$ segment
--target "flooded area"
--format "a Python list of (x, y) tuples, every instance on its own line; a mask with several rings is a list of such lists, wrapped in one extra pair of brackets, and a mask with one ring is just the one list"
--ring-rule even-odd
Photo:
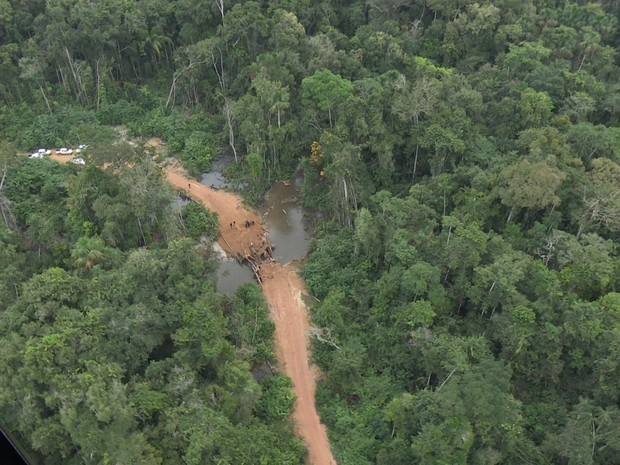
[(173, 201), (172, 205), (174, 209), (179, 210), (193, 202), (191, 199), (177, 195), (176, 195)]
[(263, 214), (263, 221), (269, 233), (270, 242), (275, 245), (274, 258), (281, 263), (286, 263), (304, 258), (310, 243), (313, 231), (309, 221), (305, 220), (303, 208), (300, 204), (300, 194), (298, 186), (292, 182), (277, 182), (265, 196), (265, 206)]
[(223, 294), (232, 295), (242, 286), (248, 283), (257, 283), (254, 274), (248, 266), (239, 264), (236, 260), (228, 259), (227, 260), (221, 261), (218, 268), (218, 277), (217, 290)]
[[(265, 225), (271, 234), (270, 241), (277, 247), (275, 259), (282, 261), (289, 261), (301, 258), (306, 254), (311, 234), (309, 224), (305, 224), (297, 187), (292, 183), (276, 183), (267, 195), (264, 212), (264, 225), (256, 211), (245, 207), (240, 197), (227, 191), (210, 188), (188, 177), (178, 164), (165, 167), (166, 180), (178, 191), (184, 192), (195, 201), (218, 214), (221, 222), (219, 248), (214, 247), (214, 253), (220, 255), (224, 251), (231, 255), (243, 256), (255, 266), (275, 329), (274, 336), (276, 352), (281, 372), (292, 380), (296, 400), (293, 415), (297, 434), (305, 443), (308, 449), (307, 463), (336, 465), (330, 446), (326, 427), (322, 423), (315, 404), (316, 383), (322, 376), (317, 366), (313, 364), (310, 352), (312, 328), (304, 298), (307, 293), (303, 282), (297, 272), (298, 263), (283, 264), (260, 255), (247, 254), (248, 250), (252, 251), (253, 242), (266, 233)], [(226, 259), (220, 264), (218, 289), (225, 293), (231, 293), (246, 282), (253, 282), (252, 272), (232, 260)], [(152, 360), (167, 358), (166, 346), (171, 343), (167, 341), (151, 353)], [(250, 222), (251, 227), (233, 226), (234, 220)], [(179, 206), (185, 201), (177, 199), (174, 204)], [(69, 159), (59, 162), (67, 163)]]
[[(270, 244), (276, 247), (274, 258), (283, 261), (294, 260), (305, 256), (310, 237), (310, 230), (305, 227), (303, 211), (299, 204), (298, 191), (293, 183), (276, 183), (265, 198), (264, 218), (246, 206), (240, 197), (226, 190), (215, 190), (193, 180), (171, 167), (166, 170), (166, 179), (179, 190), (189, 185), (187, 193), (191, 198), (219, 215), (221, 236), (218, 242), (221, 249), (231, 256), (239, 256), (250, 263), (260, 278), (260, 284), (275, 325), (274, 340), (280, 371), (291, 379), (296, 398), (293, 415), (297, 434), (306, 443), (308, 450), (307, 463), (336, 465), (330, 446), (326, 428), (322, 423), (315, 404), (316, 381), (322, 376), (317, 366), (313, 365), (310, 352), (312, 328), (304, 298), (307, 293), (303, 282), (297, 273), (297, 262), (284, 264), (254, 252), (256, 241), (268, 233)], [(234, 261), (227, 260), (221, 263), (219, 289), (229, 293), (242, 284), (244, 274), (250, 283), (253, 279), (249, 269), (245, 270)], [(232, 283), (234, 287), (227, 287), (227, 281)]]
[(200, 182), (205, 185), (217, 189), (221, 189), (229, 187), (229, 184), (221, 172), (217, 171), (212, 171), (208, 173), (203, 173)]
[[(301, 177), (294, 181), (278, 182), (266, 193), (261, 211), (263, 225), (267, 229), (270, 242), (275, 245), (273, 256), (275, 260), (281, 263), (286, 263), (304, 258), (307, 252), (312, 237), (313, 229), (310, 222), (306, 220), (300, 198)], [(253, 273), (248, 267), (231, 260), (225, 260), (220, 263), (218, 290), (226, 294), (234, 293), (241, 285), (254, 281)], [(224, 175), (228, 167), (235, 163), (233, 155), (229, 153), (224, 155), (212, 163), (212, 171), (202, 174), (200, 183), (216, 190), (230, 188), (231, 184)], [(177, 204), (182, 205), (178, 199)]]
[[(217, 273), (218, 279), (217, 286), (217, 290), (222, 293), (229, 295), (233, 294), (244, 284), (256, 282), (255, 276), (251, 270), (247, 265), (242, 265), (233, 259), (227, 258), (225, 252), (216, 241), (213, 245), (214, 251), (219, 258), (219, 263)], [(177, 195), (173, 201), (173, 208), (179, 210), (194, 202), (190, 199)]]
[(230, 184), (223, 174), (229, 166), (235, 163), (234, 155), (231, 153), (225, 153), (219, 158), (211, 163), (211, 171), (202, 174), (200, 181), (203, 184), (212, 188), (219, 189), (229, 188)]

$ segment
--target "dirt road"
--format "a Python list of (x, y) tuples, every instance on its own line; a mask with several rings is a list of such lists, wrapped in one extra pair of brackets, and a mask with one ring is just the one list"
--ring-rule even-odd
[(318, 372), (314, 366), (310, 366), (309, 337), (308, 337), (310, 326), (306, 307), (301, 298), (306, 289), (292, 264), (266, 263), (261, 266), (262, 287), (276, 327), (275, 332), (277, 355), (283, 370), (293, 381), (297, 398), (293, 415), (296, 425), (298, 435), (304, 439), (309, 451), (308, 463), (315, 465), (337, 465), (329, 446), (326, 428), (321, 422), (315, 404), (315, 391)]
[[(276, 352), (283, 372), (292, 379), (297, 399), (293, 415), (296, 425), (296, 432), (304, 440), (309, 452), (308, 465), (337, 465), (330, 449), (326, 428), (321, 422), (315, 404), (315, 391), (318, 374), (316, 367), (310, 365), (309, 338), (310, 326), (307, 309), (301, 297), (306, 288), (291, 264), (284, 265), (267, 260), (260, 262), (259, 273), (264, 294), (276, 327), (275, 332)], [(258, 257), (268, 244), (265, 236), (266, 232), (257, 214), (244, 205), (241, 198), (229, 192), (213, 189), (185, 176), (181, 170), (170, 167), (166, 169), (166, 178), (173, 187), (184, 192), (191, 199), (202, 204), (208, 209), (218, 213), (221, 233), (220, 245), (229, 255), (245, 257), (249, 256)], [(62, 163), (67, 163), (74, 157), (54, 154), (50, 157)]]
[(239, 197), (229, 192), (210, 188), (194, 180), (189, 179), (173, 168), (167, 168), (166, 177), (169, 183), (177, 189), (184, 191), (186, 196), (203, 205), (208, 209), (218, 213), (221, 237), (219, 242), (222, 247), (229, 255), (245, 257), (252, 256), (260, 256), (261, 252), (269, 245), (266, 236), (266, 231), (260, 221), (260, 217), (254, 212), (247, 208)]
[[(309, 452), (308, 463), (312, 465), (337, 465), (331, 452), (325, 426), (321, 424), (315, 403), (315, 391), (318, 372), (310, 363), (309, 340), (309, 325), (308, 313), (301, 297), (305, 288), (293, 265), (282, 265), (276, 262), (262, 261), (259, 273), (263, 290), (275, 327), (276, 352), (283, 372), (292, 379), (297, 399), (293, 416), (296, 423), (297, 433), (305, 442)], [(255, 249), (258, 240), (262, 240), (265, 230), (260, 222), (260, 217), (243, 205), (239, 197), (229, 192), (213, 189), (187, 178), (176, 170), (168, 169), (166, 175), (169, 182), (178, 189), (184, 190), (187, 196), (209, 209), (218, 213), (220, 219), (221, 233), (220, 245), (231, 255), (245, 254), (251, 249)], [(255, 222), (248, 228), (244, 228), (245, 221)], [(229, 226), (234, 221), (237, 225)]]

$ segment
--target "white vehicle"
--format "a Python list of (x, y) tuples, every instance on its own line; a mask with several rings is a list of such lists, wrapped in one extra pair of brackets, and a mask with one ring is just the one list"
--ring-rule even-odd
[(84, 159), (80, 158), (76, 158), (72, 160), (71, 159), (71, 163), (78, 165), (85, 165), (86, 163)]
[(39, 152), (35, 152), (29, 155), (30, 160), (31, 159), (37, 159), (44, 158), (44, 154)]
[(63, 155), (69, 155), (73, 153), (73, 151), (72, 149), (64, 148), (64, 147), (56, 150), (57, 153)]
[(75, 151), (77, 153), (81, 153), (81, 152), (89, 147), (89, 145), (82, 144), (81, 143)]

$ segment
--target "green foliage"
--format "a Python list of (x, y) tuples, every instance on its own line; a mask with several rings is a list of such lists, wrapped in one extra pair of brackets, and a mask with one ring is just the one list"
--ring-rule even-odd
[[(252, 376), (253, 362), (262, 363), (271, 350), (273, 328), (257, 289), (246, 288), (233, 300), (213, 292), (214, 267), (207, 257), (196, 252), (196, 243), (187, 237), (155, 250), (136, 249), (114, 261), (105, 258), (116, 254), (98, 236), (82, 236), (71, 248), (71, 256), (79, 273), (75, 276), (60, 268), (48, 268), (19, 285), (15, 298), (3, 299), (0, 315), (2, 321), (0, 358), (3, 367), (0, 412), (8, 428), (19, 432), (27, 448), (47, 463), (83, 463), (94, 460), (153, 464), (184, 460), (200, 463), (207, 457), (230, 462), (303, 464), (305, 449), (294, 436), (287, 419), (294, 403), (290, 380), (277, 376), (258, 385)], [(24, 254), (19, 248), (11, 248), (12, 254)], [(254, 358), (242, 354), (255, 353)]]
[(0, 119), (3, 123), (0, 130), (0, 137), (6, 138), (13, 141), (20, 147), (27, 150), (37, 149), (41, 147), (53, 148), (66, 146), (75, 147), (80, 144), (110, 143), (115, 138), (115, 133), (111, 128), (100, 125), (95, 112), (69, 106), (61, 106), (54, 113), (48, 114), (37, 108), (29, 107), (25, 104), (17, 108), (0, 107)]
[[(326, 375), (318, 399), (339, 463), (608, 464), (617, 462), (620, 340), (618, 322), (620, 202), (618, 2), (549, 1), (391, 0), (227, 2), (177, 0), (0, 2), (0, 135), (21, 151), (91, 143), (88, 166), (78, 168), (14, 156), (12, 147), (0, 145), (0, 382), (0, 414), (50, 463), (302, 463), (305, 452), (284, 418), (290, 410), (290, 388), (281, 377), (253, 379), (273, 359), (271, 323), (257, 286), (247, 286), (229, 300), (215, 294), (210, 250), (180, 236), (216, 238), (216, 218), (195, 205), (175, 213), (160, 169), (125, 144), (113, 144), (113, 125), (125, 125), (130, 136), (161, 137), (195, 177), (228, 148), (235, 155), (234, 172), (249, 184), (248, 195), (257, 200), (271, 181), (290, 175), (301, 160), (304, 203), (323, 214), (303, 272), (313, 296), (314, 358)], [(314, 141), (323, 149), (319, 165), (308, 159)]]
[(339, 75), (335, 74), (328, 70), (317, 71), (311, 76), (305, 78), (302, 82), (302, 103), (305, 105), (314, 104), (320, 110), (329, 112), (329, 126), (333, 127), (333, 121), (332, 114), (339, 105), (345, 103), (348, 99), (352, 97), (354, 90), (353, 84)]
[(465, 465), (473, 442), (473, 433), (470, 425), (465, 421), (454, 419), (447, 419), (441, 425), (425, 427), (412, 443), (412, 447), (414, 455), (420, 462), (434, 465), (455, 464)]
[(71, 257), (74, 261), (74, 266), (78, 269), (82, 269), (87, 272), (91, 272), (93, 268), (103, 261), (105, 257), (103, 251), (105, 244), (99, 237), (81, 237), (76, 242), (71, 252)]
[[(1, 358), (0, 415), (8, 429), (17, 433), (34, 457), (49, 464), (98, 462), (139, 463), (202, 463), (206, 459), (234, 463), (303, 463), (305, 451), (288, 420), (294, 400), (289, 379), (278, 377), (259, 385), (252, 374), (273, 360), (273, 326), (257, 286), (247, 286), (231, 299), (215, 293), (215, 267), (210, 246), (180, 235), (180, 220), (173, 211), (171, 191), (163, 182), (161, 170), (149, 159), (130, 153), (124, 145), (94, 151), (89, 164), (82, 169), (49, 161), (17, 157), (3, 144), (0, 155), (3, 219), (0, 223), (0, 321)], [(187, 230), (194, 238), (204, 235), (209, 243), (218, 235), (217, 217), (197, 205), (186, 206), (182, 215)], [(106, 171), (96, 166), (105, 162), (112, 165)]]
[(560, 199), (555, 193), (566, 176), (563, 172), (543, 162), (531, 163), (525, 160), (503, 170), (500, 176), (505, 185), (500, 186), (500, 196), (503, 203), (513, 208), (541, 208), (551, 205), (559, 205)]
[[(81, 231), (85, 222), (89, 223), (97, 234), (109, 245), (125, 249), (141, 245), (145, 245), (170, 241), (178, 235), (180, 220), (172, 206), (173, 197), (171, 189), (165, 182), (160, 168), (146, 155), (132, 154), (131, 147), (124, 145), (115, 145), (108, 148), (101, 148), (93, 151), (92, 160), (93, 164), (80, 171), (78, 175), (70, 180), (69, 187), (71, 197), (69, 217), (75, 230)], [(93, 165), (106, 163), (122, 167), (120, 174), (116, 176)], [(131, 165), (126, 165), (131, 160)]]
[(263, 173), (263, 161), (259, 155), (255, 153), (249, 153), (246, 158), (250, 171), (251, 175), (254, 180), (257, 180), (261, 178)]
[(355, 293), (354, 290), (363, 288), (367, 278), (367, 272), (364, 268), (364, 263), (359, 260), (353, 260), (353, 238), (350, 230), (340, 229), (336, 236), (329, 235), (314, 244), (311, 257), (304, 268), (304, 276), (312, 294), (320, 298), (326, 297), (329, 287), (339, 287)]
[(351, 97), (354, 89), (352, 83), (328, 70), (316, 71), (312, 76), (305, 78), (302, 82), (302, 96), (305, 104), (315, 103), (320, 110), (325, 111), (330, 110), (334, 105)]
[(212, 150), (209, 144), (209, 140), (208, 136), (205, 132), (197, 131), (193, 131), (185, 141), (185, 146), (182, 153), (183, 154), (183, 158), (190, 173), (199, 173), (208, 172), (210, 169), (212, 158)]
[(188, 236), (199, 240), (201, 236), (205, 236), (208, 240), (213, 241), (219, 237), (219, 224), (217, 214), (206, 210), (201, 204), (192, 203), (183, 207), (182, 216)]
[(116, 125), (127, 124), (140, 119), (145, 115), (144, 109), (124, 99), (120, 99), (117, 101), (104, 104), (97, 113), (97, 118), (102, 124), (111, 126)]
[[(544, 162), (523, 177), (518, 207), (529, 211), (501, 235), (461, 216), (465, 211), (451, 204), (459, 197), (446, 197), (438, 202), (433, 192), (451, 192), (445, 176), (433, 178), (400, 199), (382, 191), (357, 215), (355, 228), (322, 229), (303, 268), (310, 291), (322, 300), (313, 311), (313, 321), (321, 330), (321, 338), (315, 344), (315, 357), (325, 371), (327, 381), (320, 398), (326, 420), (334, 436), (336, 450), (345, 461), (388, 463), (395, 459), (419, 463), (521, 463), (525, 456), (530, 463), (547, 463), (559, 454), (580, 454), (577, 448), (561, 449), (559, 436), (567, 411), (583, 396), (596, 397), (599, 406), (607, 405), (619, 396), (610, 377), (617, 372), (601, 344), (617, 344), (617, 322), (614, 296), (617, 289), (616, 246), (597, 235), (541, 230), (522, 231), (528, 216), (549, 205), (566, 174)], [(360, 393), (361, 380), (382, 374), (393, 391), (390, 395)], [(497, 171), (506, 184), (519, 185), (518, 177), (507, 171), (530, 168), (533, 163), (525, 162)], [(529, 417), (536, 406), (549, 401), (556, 420)], [(506, 197), (517, 194), (488, 183), (486, 195)], [(616, 168), (596, 163), (601, 181)], [(346, 431), (355, 431), (372, 442), (354, 441)], [(377, 405), (387, 413), (378, 419), (372, 412)], [(606, 463), (603, 454), (591, 463)], [(403, 402), (404, 418), (396, 413)], [(550, 176), (538, 175), (545, 170), (552, 170)]]
[(23, 253), (24, 245), (19, 235), (9, 229), (4, 223), (0, 223), (0, 292), (4, 297), (5, 305), (9, 305), (18, 295), (19, 284), (21, 283), (30, 266), (26, 259), (26, 255)]
[(241, 348), (244, 357), (256, 364), (271, 362), (275, 359), (272, 347), (271, 337), (275, 327), (269, 316), (267, 307), (259, 288), (253, 284), (248, 284), (241, 287), (236, 294), (235, 305), (229, 309), (228, 317), (230, 336), (236, 346)]
[(285, 419), (292, 414), (295, 401), (295, 396), (292, 383), (289, 378), (278, 376), (267, 376), (261, 380), (262, 395), (261, 399), (256, 408), (257, 415), (269, 422)]
[(29, 237), (51, 258), (57, 259), (66, 252), (71, 235), (66, 227), (68, 207), (67, 202), (67, 187), (66, 178), (73, 168), (63, 166), (48, 160), (24, 160), (17, 162), (7, 174), (5, 181), (4, 192), (13, 205), (12, 211), (18, 226), (28, 230)]

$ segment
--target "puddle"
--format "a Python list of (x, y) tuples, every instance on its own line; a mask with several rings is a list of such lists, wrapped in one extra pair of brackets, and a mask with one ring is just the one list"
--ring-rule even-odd
[(228, 188), (229, 184), (220, 171), (212, 171), (208, 173), (203, 173), (201, 179), (201, 183), (215, 189), (221, 189)]
[(218, 275), (217, 290), (222, 293), (229, 295), (234, 294), (242, 285), (249, 283), (256, 283), (254, 275), (250, 268), (247, 266), (241, 265), (235, 260), (228, 259), (221, 262), (220, 261), (217, 273)]
[[(313, 229), (310, 223), (305, 219), (303, 208), (300, 204), (300, 192), (299, 183), (285, 182), (279, 182), (274, 184), (265, 197), (265, 204), (263, 216), (263, 223), (268, 232), (271, 243), (275, 245), (274, 258), (281, 263), (286, 263), (304, 258), (307, 252), (312, 236)], [(227, 294), (233, 294), (238, 288), (247, 283), (255, 282), (255, 278), (250, 268), (244, 265), (240, 265), (237, 261), (228, 259), (220, 263), (218, 274), (218, 283), (217, 287), (220, 292)]]
[(176, 195), (175, 199), (174, 199), (172, 204), (173, 208), (179, 210), (193, 202), (191, 199), (177, 195)]
[(203, 173), (201, 179), (201, 183), (210, 187), (217, 189), (229, 188), (230, 184), (223, 174), (229, 166), (235, 163), (234, 155), (230, 152), (225, 152), (222, 156), (212, 162), (211, 167), (211, 171), (207, 173)]
[(211, 167), (212, 171), (216, 171), (221, 173), (225, 172), (227, 168), (235, 163), (235, 159), (234, 155), (231, 150), (227, 150), (216, 160), (212, 161)]
[[(301, 178), (296, 178), (294, 182), (276, 182), (265, 196), (265, 204), (263, 210), (263, 223), (268, 232), (270, 241), (274, 246), (274, 258), (281, 263), (286, 263), (304, 258), (308, 250), (313, 231), (312, 223), (304, 217), (304, 210), (301, 204), (300, 195)], [(217, 287), (220, 292), (227, 294), (233, 294), (238, 288), (247, 283), (256, 281), (250, 268), (230, 259), (220, 262)], [(230, 184), (223, 174), (231, 164), (235, 163), (233, 153), (227, 153), (212, 163), (212, 171), (202, 174), (201, 183), (215, 189), (223, 189), (230, 188)], [(243, 182), (236, 187), (243, 188)]]

